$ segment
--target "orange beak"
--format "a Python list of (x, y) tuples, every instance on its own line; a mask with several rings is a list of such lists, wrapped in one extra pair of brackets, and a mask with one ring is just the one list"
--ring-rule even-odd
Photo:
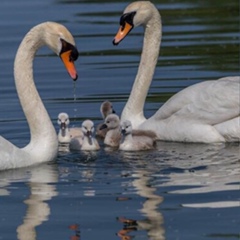
[(70, 58), (72, 50), (68, 50), (68, 51), (61, 53), (61, 55), (60, 56), (69, 74), (74, 81), (77, 80), (78, 77), (76, 69), (74, 63), (74, 61), (71, 61)]
[(126, 37), (128, 33), (132, 30), (133, 26), (130, 24), (126, 22), (125, 23), (124, 27), (122, 26), (121, 25), (113, 41), (114, 46), (115, 45), (118, 45), (120, 42), (121, 41)]

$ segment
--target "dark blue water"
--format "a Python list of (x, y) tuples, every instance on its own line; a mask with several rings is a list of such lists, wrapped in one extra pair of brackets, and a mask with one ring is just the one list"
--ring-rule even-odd
[[(0, 172), (0, 239), (125, 239), (151, 239), (155, 240), (168, 239), (239, 239), (239, 171), (239, 144), (214, 145), (169, 143), (159, 142), (156, 150), (148, 152), (126, 153), (105, 149), (103, 145), (100, 151), (96, 153), (77, 152), (73, 153), (60, 150), (56, 161), (38, 166), (16, 170)], [(99, 110), (101, 102), (107, 99), (113, 102), (115, 110), (120, 114), (129, 94), (136, 73), (141, 51), (143, 30), (139, 28), (133, 30), (128, 38), (117, 47), (112, 46), (112, 40), (118, 28), (119, 18), (128, 1), (58, 1), (2, 0), (0, 10), (0, 57), (1, 67), (0, 78), (1, 82), (0, 95), (0, 129), (1, 135), (20, 147), (29, 142), (29, 129), (17, 97), (13, 77), (13, 62), (18, 45), (27, 31), (34, 25), (47, 20), (56, 21), (66, 25), (74, 35), (81, 56), (76, 64), (78, 70), (79, 78), (75, 86), (69, 78), (60, 60), (47, 49), (40, 49), (34, 63), (34, 75), (39, 92), (57, 129), (56, 119), (59, 112), (65, 111), (69, 113), (72, 125), (80, 125), (83, 119), (92, 118), (96, 124), (102, 119)], [(154, 78), (145, 107), (146, 117), (150, 116), (173, 94), (190, 85), (200, 81), (239, 74), (239, 1), (218, 1), (214, 0), (199, 2), (174, 0), (170, 1), (153, 1), (161, 11), (163, 25), (163, 37), (159, 60)]]

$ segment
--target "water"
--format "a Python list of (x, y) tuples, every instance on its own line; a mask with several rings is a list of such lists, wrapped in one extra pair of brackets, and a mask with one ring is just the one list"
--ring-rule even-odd
[[(38, 166), (0, 173), (0, 239), (138, 239), (239, 239), (239, 144), (226, 144), (214, 145), (169, 143), (159, 142), (156, 150), (148, 152), (124, 153), (103, 148), (95, 154), (59, 151), (59, 155), (56, 161)], [(17, 98), (12, 74), (13, 62), (17, 48), (24, 34), (35, 24), (49, 20), (63, 23), (73, 33), (80, 52), (80, 57), (76, 64), (79, 76), (75, 87), (58, 58), (45, 48), (38, 52), (34, 65), (34, 74), (37, 86), (57, 130), (56, 118), (59, 112), (66, 111), (70, 115), (72, 124), (78, 127), (83, 119), (90, 118), (97, 123), (101, 121), (99, 109), (101, 102), (107, 99), (113, 102), (115, 110), (120, 113), (126, 101), (136, 73), (141, 49), (143, 30), (139, 28), (133, 30), (128, 38), (115, 48), (111, 42), (118, 28), (119, 18), (128, 1), (58, 1), (2, 0), (0, 11), (0, 46), (1, 78), (0, 129), (1, 135), (20, 147), (29, 142), (29, 130)], [(154, 79), (146, 102), (145, 111), (147, 117), (152, 115), (171, 95), (190, 85), (203, 80), (212, 79), (230, 75), (239, 75), (239, 1), (199, 1), (179, 0), (165, 1), (153, 1), (161, 11), (163, 23), (163, 35), (161, 51)]]

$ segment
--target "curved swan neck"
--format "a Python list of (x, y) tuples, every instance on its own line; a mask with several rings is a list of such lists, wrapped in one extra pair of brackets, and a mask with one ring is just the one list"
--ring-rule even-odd
[[(50, 149), (56, 149), (57, 139), (56, 133), (48, 114), (37, 91), (33, 78), (33, 72), (32, 68), (33, 62), (34, 57), (38, 49), (43, 45), (47, 45), (44, 34), (43, 24), (39, 24), (30, 31), (24, 38), (21, 43), (17, 52), (14, 64), (14, 73), (16, 88), (18, 93), (19, 99), (28, 122), (31, 134), (31, 139), (30, 143), (26, 147), (32, 151), (36, 148), (35, 144), (38, 145), (38, 149), (41, 148), (47, 148), (51, 153)], [(51, 154), (56, 154), (56, 150)]]
[(158, 59), (162, 33), (162, 29), (161, 18), (159, 13), (157, 9), (151, 4), (151, 16), (149, 20), (144, 24), (145, 33), (144, 34), (143, 48), (140, 62), (137, 75), (136, 76), (130, 95), (121, 117), (122, 120), (132, 120), (128, 118), (133, 115), (133, 119), (132, 123), (134, 128), (141, 124), (141, 122), (136, 123), (136, 115), (140, 116), (142, 123), (145, 119), (143, 113), (143, 109), (146, 97), (154, 74), (156, 64)]

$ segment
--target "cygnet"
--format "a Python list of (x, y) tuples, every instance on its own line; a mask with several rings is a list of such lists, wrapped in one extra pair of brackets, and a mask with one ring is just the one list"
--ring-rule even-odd
[(121, 127), (122, 138), (121, 143), (119, 147), (120, 150), (129, 151), (136, 151), (154, 149), (156, 145), (156, 140), (157, 138), (155, 133), (151, 131), (147, 130), (134, 130), (132, 129), (132, 125), (130, 121), (126, 120), (127, 121), (122, 122)]
[(98, 143), (94, 136), (94, 123), (90, 120), (86, 120), (82, 123), (82, 127), (83, 137), (76, 137), (71, 139), (70, 146), (69, 146), (71, 150), (84, 150), (88, 151), (95, 150), (99, 150), (100, 148), (99, 144)]
[(68, 114), (64, 112), (60, 113), (59, 112), (57, 123), (58, 121), (59, 128), (60, 126), (58, 133), (58, 139), (59, 143), (69, 143), (73, 137), (82, 137), (83, 135), (81, 128), (69, 128), (70, 121), (69, 118)]
[(120, 121), (119, 117), (115, 114), (110, 114), (106, 117), (105, 122), (101, 127), (100, 130), (105, 129), (107, 129), (107, 132), (104, 140), (104, 144), (105, 144), (112, 147), (119, 147), (120, 142), (121, 138), (120, 125)]
[[(114, 114), (115, 112), (115, 110), (114, 110), (111, 102), (109, 101), (105, 101), (101, 104), (100, 109), (100, 111), (103, 119), (104, 121), (109, 114)], [(104, 139), (108, 130), (107, 128), (101, 129), (100, 131), (101, 126), (105, 123), (101, 123), (97, 126), (96, 131), (96, 136), (100, 138)]]

